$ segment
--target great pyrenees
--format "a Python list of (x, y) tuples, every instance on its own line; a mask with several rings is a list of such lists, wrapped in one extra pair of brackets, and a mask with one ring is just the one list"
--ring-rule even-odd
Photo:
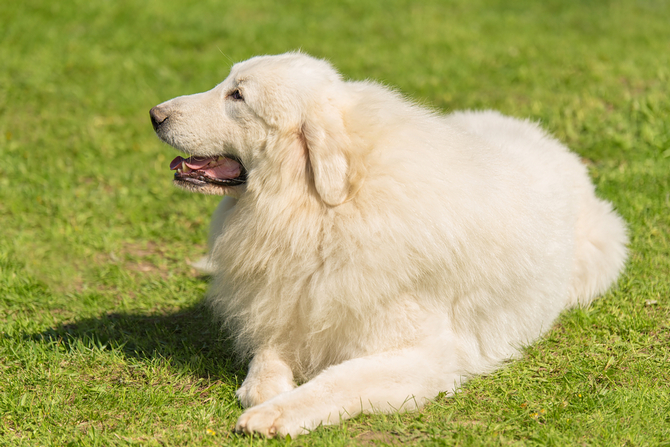
[(417, 409), (441, 392), (453, 393), (471, 375), (491, 371), (548, 330), (564, 308), (587, 304), (609, 288), (622, 270), (627, 256), (625, 224), (608, 203), (597, 198), (584, 166), (576, 155), (533, 123), (510, 118), (493, 111), (455, 113), (444, 116), (414, 104), (396, 92), (372, 82), (345, 81), (329, 63), (297, 52), (280, 55), (256, 57), (234, 65), (227, 79), (210, 91), (169, 100), (150, 110), (153, 126), (160, 139), (186, 154), (173, 159), (174, 183), (188, 190), (225, 196), (213, 219), (211, 263), (215, 270), (208, 301), (234, 335), (239, 355), (252, 357), (247, 376), (236, 395), (247, 409), (238, 420), (236, 430), (269, 436), (305, 433), (322, 424), (332, 424), (363, 412)]

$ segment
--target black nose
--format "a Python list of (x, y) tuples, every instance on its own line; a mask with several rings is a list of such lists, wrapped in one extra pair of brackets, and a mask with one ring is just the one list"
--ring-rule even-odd
[(152, 124), (155, 131), (158, 131), (158, 129), (161, 125), (163, 123), (168, 119), (168, 114), (164, 110), (159, 107), (161, 106), (154, 106), (150, 111), (150, 115)]

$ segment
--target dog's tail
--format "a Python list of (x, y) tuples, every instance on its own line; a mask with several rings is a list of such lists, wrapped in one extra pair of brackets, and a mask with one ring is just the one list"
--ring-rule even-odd
[(625, 265), (627, 254), (626, 246), (628, 242), (626, 227), (622, 218), (612, 209), (612, 205), (591, 195), (583, 204), (577, 223), (575, 246), (575, 270), (573, 276), (568, 306), (586, 306), (596, 297), (606, 291), (614, 282)]

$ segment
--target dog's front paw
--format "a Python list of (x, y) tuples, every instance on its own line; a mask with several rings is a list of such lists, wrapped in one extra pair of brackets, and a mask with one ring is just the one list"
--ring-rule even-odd
[(253, 407), (243, 413), (238, 420), (235, 429), (239, 433), (244, 433), (248, 435), (259, 434), (267, 437), (272, 438), (278, 435), (282, 436), (291, 435), (292, 437), (309, 432), (304, 426), (304, 422), (297, 418), (291, 416), (280, 406), (269, 402), (264, 404)]
[(278, 375), (273, 377), (264, 377), (260, 379), (253, 377), (249, 377), (245, 380), (240, 388), (235, 392), (243, 408), (248, 408), (256, 406), (282, 393), (292, 390), (295, 386), (292, 380), (287, 377)]

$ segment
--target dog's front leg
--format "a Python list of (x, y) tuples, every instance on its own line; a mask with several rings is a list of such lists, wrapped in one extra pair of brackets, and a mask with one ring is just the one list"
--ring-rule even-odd
[(248, 408), (258, 405), (279, 394), (292, 390), (295, 386), (293, 379), (293, 374), (290, 368), (279, 356), (273, 349), (268, 348), (255, 355), (250, 363), (248, 373), (241, 387), (237, 390), (236, 394), (240, 401), (243, 407)]
[(351, 360), (329, 368), (307, 383), (288, 392), (280, 394), (258, 406), (248, 409), (238, 420), (235, 430), (249, 434), (257, 433), (270, 437), (277, 435), (295, 435), (308, 432), (321, 424), (336, 424), (342, 419), (352, 417), (362, 412), (380, 411), (384, 412), (408, 410), (420, 407), (428, 400), (432, 399), (441, 391), (453, 392), (461, 384), (461, 374), (457, 371), (454, 353), (449, 348), (425, 345), (389, 353), (379, 354)]

